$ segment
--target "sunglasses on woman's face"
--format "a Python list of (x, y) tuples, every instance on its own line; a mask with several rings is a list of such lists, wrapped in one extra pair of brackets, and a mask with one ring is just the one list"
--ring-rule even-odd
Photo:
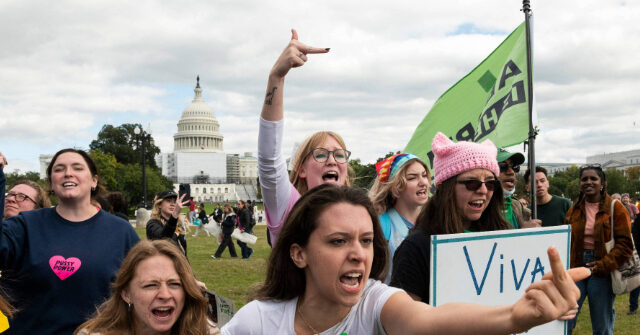
[(488, 180), (483, 182), (479, 180), (475, 179), (470, 179), (466, 180), (459, 180), (455, 181), (459, 184), (461, 184), (465, 185), (466, 189), (469, 191), (477, 191), (482, 185), (483, 183), (486, 187), (488, 192), (489, 191), (493, 191), (496, 189), (495, 188), (499, 187), (499, 181), (497, 180)]
[(509, 168), (512, 168), (515, 173), (518, 173), (520, 170), (520, 165), (513, 164), (504, 162), (499, 162), (501, 163), (498, 163), (500, 171), (502, 172), (506, 172)]

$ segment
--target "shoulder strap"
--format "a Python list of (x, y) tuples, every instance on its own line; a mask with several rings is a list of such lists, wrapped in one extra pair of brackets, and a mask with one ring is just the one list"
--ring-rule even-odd
[(391, 220), (389, 216), (385, 211), (385, 213), (379, 216), (380, 223), (382, 228), (384, 237), (387, 242), (390, 238), (391, 222)]
[(613, 223), (614, 217), (614, 206), (617, 201), (618, 201), (617, 199), (613, 199), (611, 203), (610, 220), (610, 226), (611, 236), (611, 240), (614, 240), (614, 221)]

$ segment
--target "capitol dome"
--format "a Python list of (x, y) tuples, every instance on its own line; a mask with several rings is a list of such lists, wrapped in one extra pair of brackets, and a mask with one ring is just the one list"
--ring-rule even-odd
[(174, 136), (174, 152), (223, 152), (223, 137), (219, 131), (219, 124), (215, 117), (213, 109), (202, 99), (202, 90), (199, 83), (199, 77), (198, 75), (196, 88), (194, 90), (195, 96), (191, 104), (186, 107), (183, 112), (180, 120), (177, 125), (179, 130)]

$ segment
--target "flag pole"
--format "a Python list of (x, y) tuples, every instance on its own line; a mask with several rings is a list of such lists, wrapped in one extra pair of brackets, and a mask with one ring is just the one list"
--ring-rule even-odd
[(531, 13), (530, 0), (523, 0), (523, 6), (522, 10), (525, 16), (525, 32), (526, 44), (527, 72), (528, 100), (527, 98), (529, 117), (528, 158), (528, 167), (530, 178), (530, 200), (532, 215), (532, 219), (537, 219), (536, 188), (535, 157), (535, 140), (537, 132), (533, 124), (533, 90), (532, 67), (531, 35), (530, 22)]

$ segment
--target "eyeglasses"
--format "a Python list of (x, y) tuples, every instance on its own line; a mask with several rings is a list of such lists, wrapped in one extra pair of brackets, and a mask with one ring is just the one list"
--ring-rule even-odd
[(498, 163), (500, 171), (502, 172), (506, 172), (509, 168), (512, 168), (515, 173), (518, 173), (520, 170), (520, 165), (513, 164), (504, 162), (499, 162), (501, 163)]
[(333, 155), (334, 159), (337, 163), (346, 163), (350, 156), (351, 152), (347, 150), (341, 149), (337, 149), (333, 151), (329, 151), (328, 149), (322, 148), (316, 148), (309, 151), (316, 162), (322, 163), (326, 162), (331, 154)]
[(499, 181), (497, 180), (488, 180), (483, 182), (479, 180), (475, 179), (470, 179), (466, 180), (459, 180), (455, 181), (459, 184), (461, 184), (465, 185), (466, 189), (469, 191), (477, 191), (482, 185), (484, 183), (488, 191), (492, 191), (499, 186)]
[(18, 202), (22, 202), (26, 200), (27, 199), (31, 201), (35, 204), (37, 204), (35, 200), (32, 199), (28, 196), (22, 193), (16, 193), (10, 192), (5, 194), (5, 199), (7, 199), (10, 197), (15, 197), (15, 201)]

